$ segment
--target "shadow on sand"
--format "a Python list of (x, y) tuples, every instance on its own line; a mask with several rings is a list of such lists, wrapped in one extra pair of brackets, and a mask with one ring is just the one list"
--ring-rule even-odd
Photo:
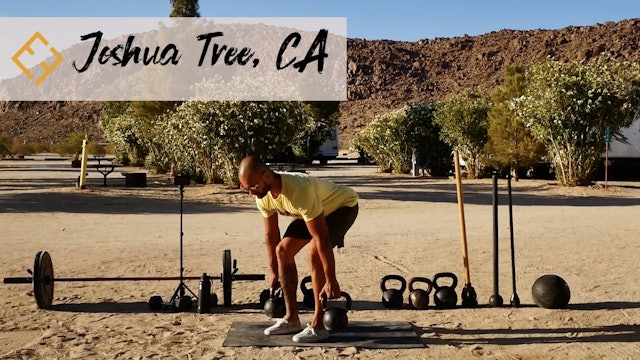
[[(355, 187), (359, 194), (362, 199), (419, 202), (457, 203), (456, 182), (442, 179), (373, 176), (351, 177), (333, 176), (326, 178), (334, 182)], [(640, 205), (640, 199), (620, 196), (583, 196), (552, 194), (543, 191), (551, 184), (537, 182), (531, 185), (519, 185), (513, 191), (513, 202), (514, 206), (621, 206), (635, 206)], [(463, 183), (464, 202), (469, 204), (482, 205), (492, 205), (492, 185), (488, 183)], [(508, 204), (506, 181), (501, 179), (498, 188), (498, 198), (499, 204)], [(371, 189), (357, 189), (359, 187), (363, 187)]]

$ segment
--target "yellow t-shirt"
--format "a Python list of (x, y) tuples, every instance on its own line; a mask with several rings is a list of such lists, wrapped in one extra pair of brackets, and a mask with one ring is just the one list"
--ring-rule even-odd
[(319, 178), (311, 177), (301, 173), (281, 173), (282, 187), (281, 192), (276, 199), (269, 191), (262, 199), (256, 197), (256, 203), (258, 208), (264, 217), (268, 217), (276, 212), (282, 215), (301, 218), (305, 221), (313, 220), (322, 213), (326, 216), (330, 214), (339, 208), (346, 206), (355, 206), (358, 201), (358, 195), (355, 191), (348, 187), (339, 185)]

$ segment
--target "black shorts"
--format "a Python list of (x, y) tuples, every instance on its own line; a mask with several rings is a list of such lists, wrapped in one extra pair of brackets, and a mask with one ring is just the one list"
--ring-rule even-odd
[[(329, 233), (329, 238), (335, 248), (336, 245), (339, 249), (344, 246), (344, 237), (347, 232), (355, 221), (358, 213), (358, 204), (352, 207), (342, 207), (325, 217)], [(312, 238), (307, 227), (306, 222), (302, 219), (294, 219), (289, 225), (283, 237), (288, 237), (311, 240)]]

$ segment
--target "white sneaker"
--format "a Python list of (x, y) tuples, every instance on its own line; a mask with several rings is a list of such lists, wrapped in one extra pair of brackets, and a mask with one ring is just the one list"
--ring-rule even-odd
[(304, 343), (309, 343), (318, 342), (328, 338), (330, 333), (325, 329), (315, 329), (308, 324), (307, 323), (307, 327), (299, 333), (293, 336), (292, 340), (295, 342)]
[(300, 331), (301, 325), (299, 321), (291, 323), (284, 319), (277, 319), (275, 324), (271, 326), (264, 330), (264, 335), (274, 335), (291, 334)]

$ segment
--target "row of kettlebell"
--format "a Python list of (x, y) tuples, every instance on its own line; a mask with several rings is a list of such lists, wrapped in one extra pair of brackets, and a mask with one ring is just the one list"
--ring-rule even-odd
[[(455, 308), (457, 301), (457, 295), (455, 290), (458, 280), (455, 274), (448, 272), (442, 272), (434, 275), (432, 279), (424, 277), (411, 277), (408, 283), (403, 276), (393, 274), (384, 276), (381, 280), (380, 286), (382, 293), (382, 304), (387, 308), (398, 309), (402, 307), (404, 303), (404, 292), (408, 287), (409, 291), (408, 302), (411, 307), (418, 310), (422, 310), (427, 308), (429, 304), (429, 300), (431, 291), (435, 290), (433, 297), (435, 306), (439, 309), (448, 309)], [(399, 287), (395, 288), (391, 288), (387, 283), (391, 281), (395, 281), (399, 282)], [(441, 285), (442, 279), (450, 279), (451, 284), (447, 285)], [(422, 283), (422, 288), (416, 285)]]

